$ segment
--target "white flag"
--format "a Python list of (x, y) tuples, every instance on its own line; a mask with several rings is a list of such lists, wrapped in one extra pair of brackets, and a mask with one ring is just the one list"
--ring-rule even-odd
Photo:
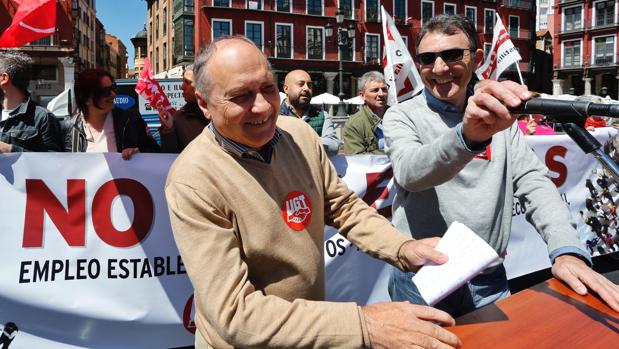
[(383, 29), (383, 35), (385, 44), (383, 62), (384, 73), (386, 81), (389, 86), (388, 101), (388, 105), (394, 105), (413, 96), (423, 88), (421, 80), (412, 58), (397, 29), (391, 16), (387, 13), (385, 9), (381, 6)]
[(518, 51), (513, 44), (508, 33), (503, 24), (497, 13), (497, 20), (494, 27), (494, 31), (492, 45), (489, 55), (485, 59), (484, 64), (475, 71), (480, 80), (488, 79), (497, 80), (502, 73), (504, 71), (511, 65), (518, 62), (522, 59)]

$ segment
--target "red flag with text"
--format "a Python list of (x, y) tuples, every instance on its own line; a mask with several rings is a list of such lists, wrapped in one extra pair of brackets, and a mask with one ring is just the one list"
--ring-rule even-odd
[(383, 68), (386, 81), (389, 86), (388, 105), (394, 105), (411, 97), (424, 88), (419, 75), (412, 58), (391, 16), (387, 13), (385, 9), (381, 6), (383, 29), (383, 36), (385, 43), (383, 61)]
[(154, 78), (148, 58), (144, 58), (144, 68), (140, 74), (139, 79), (136, 85), (135, 91), (146, 99), (152, 107), (160, 111), (165, 110), (171, 113), (175, 112), (161, 86)]
[(489, 55), (485, 59), (484, 64), (476, 70), (476, 74), (480, 80), (488, 79), (497, 80), (499, 77), (508, 67), (522, 59), (518, 51), (513, 44), (508, 33), (497, 13), (497, 19), (494, 27), (494, 31), (492, 45)]
[(8, 48), (19, 47), (29, 43), (35, 40), (49, 36), (55, 33), (56, 29), (56, 0), (22, 0), (16, 3), (19, 4), (10, 26), (4, 31), (0, 37), (0, 48)]

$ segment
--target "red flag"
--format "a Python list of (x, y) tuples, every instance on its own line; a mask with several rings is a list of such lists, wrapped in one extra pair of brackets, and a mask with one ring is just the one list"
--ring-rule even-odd
[(0, 38), (0, 47), (7, 48), (22, 46), (35, 40), (49, 36), (55, 33), (56, 15), (56, 0), (20, 0), (18, 8), (13, 18), (11, 25), (5, 30)]
[(137, 84), (135, 90), (138, 94), (143, 96), (149, 103), (152, 107), (158, 110), (165, 110), (171, 113), (175, 112), (162, 88), (154, 78), (148, 58), (144, 58), (144, 67), (141, 73)]

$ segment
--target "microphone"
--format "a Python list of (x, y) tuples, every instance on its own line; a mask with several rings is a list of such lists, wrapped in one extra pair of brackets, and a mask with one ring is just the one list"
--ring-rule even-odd
[(573, 101), (552, 99), (540, 98), (533, 98), (523, 102), (520, 106), (513, 108), (509, 108), (510, 112), (515, 115), (522, 114), (538, 114), (545, 115), (557, 122), (562, 123), (574, 123), (580, 125), (584, 125), (586, 118), (591, 115), (615, 118), (619, 118), (619, 104), (609, 104), (595, 103), (584, 101)]

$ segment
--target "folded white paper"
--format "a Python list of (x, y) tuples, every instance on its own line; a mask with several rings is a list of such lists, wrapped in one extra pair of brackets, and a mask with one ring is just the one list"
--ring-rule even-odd
[(433, 263), (424, 265), (412, 278), (425, 301), (432, 306), (463, 285), (489, 266), (499, 262), (500, 258), (493, 248), (471, 230), (463, 224), (458, 222), (453, 222), (435, 248), (450, 258), (445, 264), (437, 265)]

